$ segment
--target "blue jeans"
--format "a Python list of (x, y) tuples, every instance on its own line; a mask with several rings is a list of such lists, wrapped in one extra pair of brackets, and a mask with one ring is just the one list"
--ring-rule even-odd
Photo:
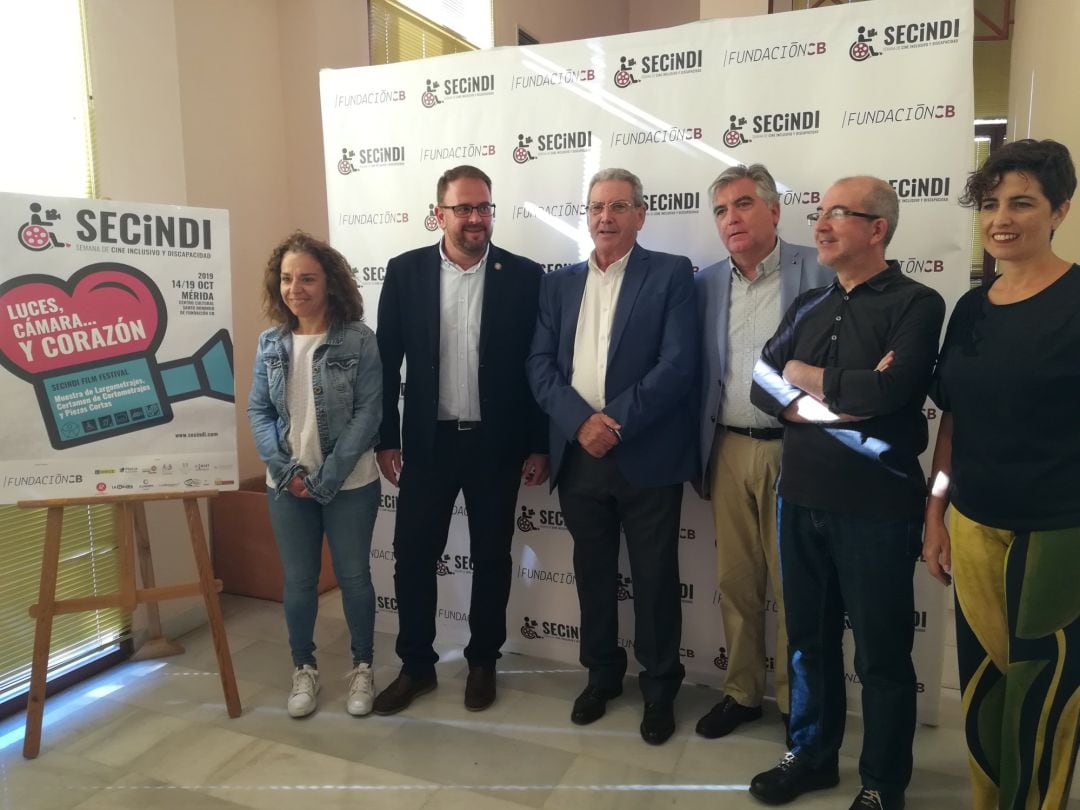
[(844, 611), (848, 614), (855, 641), (854, 667), (861, 683), (865, 733), (859, 768), (863, 786), (893, 794), (903, 792), (911, 778), (913, 737), (916, 719), (916, 677), (911, 657), (914, 632), (913, 566), (920, 552), (922, 519), (878, 519), (805, 508), (780, 499), (778, 510), (780, 554), (789, 648), (791, 704), (790, 729), (794, 752), (809, 759), (817, 767), (835, 766), (843, 737), (846, 713), (846, 700), (843, 655)]
[(344, 614), (351, 636), (351, 651), (354, 664), (372, 662), (375, 607), (375, 595), (370, 576), (370, 548), (380, 495), (380, 481), (375, 481), (361, 488), (339, 491), (329, 504), (323, 505), (310, 498), (296, 498), (285, 490), (276, 497), (273, 490), (268, 491), (270, 517), (284, 572), (284, 607), (290, 647), (294, 665), (316, 665), (313, 635), (318, 605), (317, 586), (321, 568), (322, 538), (326, 535), (342, 600)]

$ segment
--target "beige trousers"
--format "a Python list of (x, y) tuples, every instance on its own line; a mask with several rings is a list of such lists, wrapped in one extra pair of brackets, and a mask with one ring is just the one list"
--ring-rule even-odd
[(766, 583), (771, 583), (777, 609), (777, 637), (774, 680), (777, 704), (782, 713), (789, 714), (787, 643), (779, 562), (775, 483), (779, 470), (782, 442), (778, 440), (759, 440), (718, 429), (711, 460), (711, 497), (716, 535), (717, 563), (721, 613), (729, 661), (724, 691), (743, 706), (753, 707), (761, 704), (765, 688), (766, 662), (765, 632), (766, 602)]

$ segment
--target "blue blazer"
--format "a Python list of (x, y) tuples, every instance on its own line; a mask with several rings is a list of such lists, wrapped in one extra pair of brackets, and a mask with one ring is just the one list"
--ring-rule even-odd
[[(611, 451), (624, 477), (636, 487), (657, 487), (694, 479), (697, 469), (694, 444), (697, 404), (693, 394), (698, 373), (699, 331), (691, 262), (685, 257), (650, 251), (635, 244), (628, 262), (614, 313), (605, 384), (606, 413), (621, 425), (622, 442)], [(565, 450), (594, 409), (571, 386), (576, 329), (588, 271), (587, 261), (549, 273), (541, 282), (539, 313), (526, 371), (535, 398), (549, 418), (552, 489), (556, 486)]]
[[(440, 294), (441, 255), (438, 243), (404, 253), (389, 260), (378, 306), (377, 340), (382, 364), (383, 405), (377, 450), (401, 449), (405, 462), (429, 467), (433, 462), (439, 398)], [(547, 433), (546, 419), (531, 395), (524, 370), (536, 317), (538, 292), (543, 271), (537, 263), (491, 244), (485, 268), (477, 373), (484, 438), (494, 456), (519, 465), (529, 453), (546, 453)], [(402, 359), (407, 368), (403, 416), (399, 411)]]
[[(731, 281), (730, 257), (702, 269), (696, 276), (698, 310), (703, 329), (700, 389), (700, 417), (698, 443), (699, 466), (702, 474), (698, 491), (707, 498), (710, 488), (708, 467), (716, 428), (719, 421), (726, 358)], [(816, 248), (790, 244), (781, 239), (779, 259), (780, 281), (780, 310), (775, 314), (777, 326), (796, 297), (807, 290), (831, 284), (835, 277), (834, 272), (818, 265)]]

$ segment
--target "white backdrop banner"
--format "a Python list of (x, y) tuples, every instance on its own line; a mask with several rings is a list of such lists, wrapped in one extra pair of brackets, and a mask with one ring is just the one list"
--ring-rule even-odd
[(236, 488), (237, 470), (232, 349), (228, 215), (226, 211), (93, 200), (0, 194), (0, 372), (4, 395), (0, 399), (0, 504), (25, 499), (79, 498), (133, 493)]
[[(439, 238), (433, 211), (436, 178), (447, 169), (466, 162), (480, 167), (494, 179), (495, 243), (539, 261), (549, 271), (586, 258), (591, 248), (584, 209), (588, 180), (599, 169), (618, 165), (636, 172), (644, 184), (649, 213), (639, 241), (646, 247), (689, 256), (696, 270), (726, 255), (712, 221), (708, 185), (731, 164), (763, 162), (782, 188), (781, 234), (792, 243), (812, 242), (804, 216), (815, 209), (825, 188), (843, 175), (870, 174), (890, 180), (902, 202), (900, 224), (890, 252), (906, 273), (938, 289), (951, 305), (969, 285), (970, 214), (955, 204), (972, 156), (972, 9), (969, 0), (883, 0), (770, 16), (701, 22), (668, 29), (550, 45), (505, 48), (398, 64), (322, 72), (321, 83), (331, 241), (352, 261), (372, 323), (388, 258)], [(508, 649), (576, 662), (580, 628), (569, 537), (554, 495), (522, 490), (513, 547), (515, 579), (508, 610)], [(719, 619), (724, 597), (715, 586), (714, 533), (708, 508), (687, 488), (681, 532), (683, 659), (691, 681), (722, 684), (728, 655)], [(942, 592), (917, 566), (916, 649), (921, 721), (935, 722), (942, 656)], [(454, 642), (467, 639), (470, 574), (465, 508), (460, 500), (440, 567), (439, 637)], [(385, 493), (372, 554), (381, 630), (396, 630), (391, 541), (396, 495)], [(623, 643), (632, 653), (633, 585), (624, 556), (620, 572)], [(849, 645), (850, 698), (858, 696)], [(928, 408), (933, 445), (937, 414)]]

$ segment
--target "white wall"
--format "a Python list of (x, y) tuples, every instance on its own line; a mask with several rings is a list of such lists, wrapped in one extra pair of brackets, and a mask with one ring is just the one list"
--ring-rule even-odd
[[(1080, 163), (1080, 108), (1076, 101), (1076, 90), (1080, 72), (1072, 49), (1080, 29), (1080, 4), (1072, 0), (1017, 0), (1014, 7), (1014, 25), (1011, 49), (1008, 138), (1012, 140), (1028, 137), (1039, 139), (1052, 138), (1069, 146), (1075, 163)], [(1072, 261), (1080, 261), (1080, 198), (1074, 198), (1072, 211), (1053, 241), (1059, 255)]]
[(524, 30), (542, 43), (552, 43), (628, 32), (628, 0), (549, 0), (540, 3), (533, 0), (493, 0), (496, 45), (517, 45), (517, 29)]

